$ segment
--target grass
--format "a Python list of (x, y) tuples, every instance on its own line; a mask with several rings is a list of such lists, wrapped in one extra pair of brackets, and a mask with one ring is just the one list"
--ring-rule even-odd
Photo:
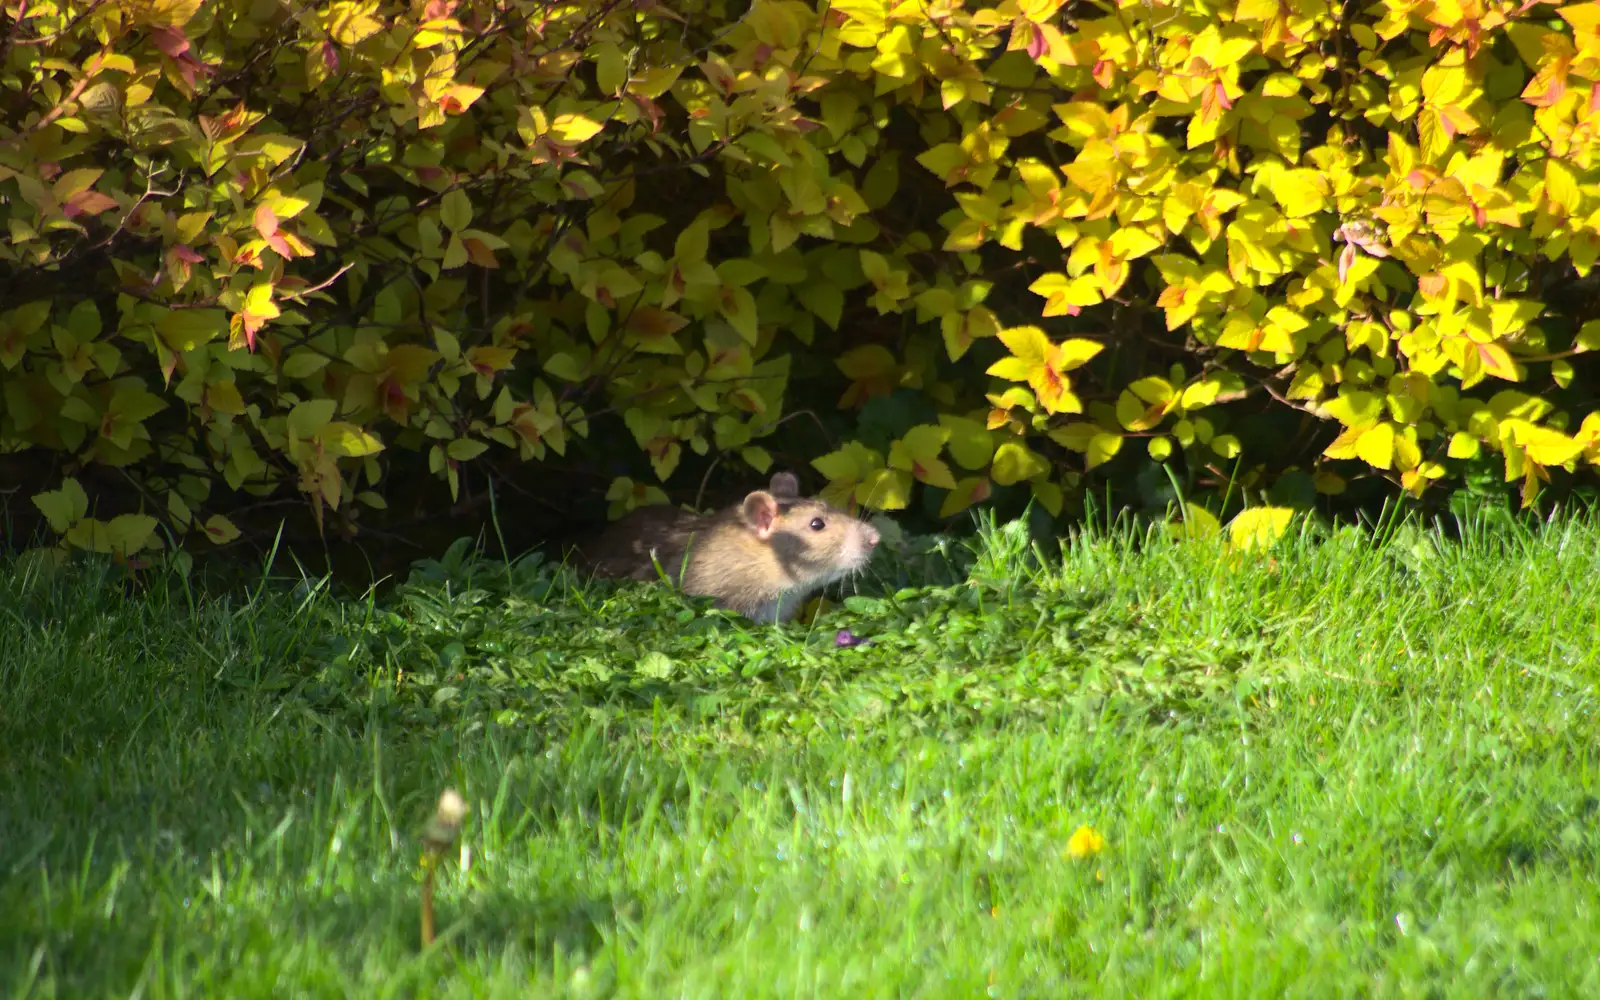
[[(458, 548), (382, 599), (338, 599), (313, 580), (201, 596), (177, 581), (133, 592), (90, 565), (47, 578), (15, 565), (0, 578), (0, 988), (15, 997), (546, 996), (1446, 997), (1594, 995), (1600, 984), (1600, 728), (1595, 717), (1600, 597), (1600, 522), (1579, 518), (1535, 529), (1473, 526), (1457, 541), (1408, 525), (1378, 543), (1354, 530), (1286, 538), (1267, 558), (1118, 532), (1086, 534), (1040, 566), (1015, 528), (989, 532), (975, 558), (897, 563), (814, 627), (755, 628), (652, 586), (586, 586), (532, 558), (509, 566)], [(418, 833), (441, 788), (458, 786), (472, 807), (462, 840), (471, 855), (445, 868), (438, 891), (440, 940), (418, 947)], [(1064, 848), (1086, 822), (1107, 838), (1101, 854), (1075, 859)], [(873, 643), (836, 647), (841, 627)]]

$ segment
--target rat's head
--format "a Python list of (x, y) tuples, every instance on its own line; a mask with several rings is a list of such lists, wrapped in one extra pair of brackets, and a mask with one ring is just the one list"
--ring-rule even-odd
[(864, 569), (880, 539), (876, 528), (818, 499), (800, 497), (798, 479), (791, 473), (775, 473), (768, 488), (747, 494), (740, 511), (742, 521), (758, 540), (769, 546), (788, 575), (800, 586), (815, 589)]

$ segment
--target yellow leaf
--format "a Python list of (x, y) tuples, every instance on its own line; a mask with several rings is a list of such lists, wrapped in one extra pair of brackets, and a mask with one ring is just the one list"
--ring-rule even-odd
[(246, 295), (245, 304), (245, 311), (256, 317), (267, 319), (275, 318), (280, 315), (279, 307), (273, 302), (272, 296), (275, 286), (269, 281), (254, 284)]
[(1185, 502), (1179, 513), (1179, 517), (1167, 526), (1168, 532), (1174, 537), (1182, 539), (1201, 539), (1217, 537), (1221, 532), (1220, 522), (1211, 512), (1195, 504)]
[(557, 116), (551, 124), (550, 131), (557, 141), (567, 144), (577, 144), (586, 141), (599, 133), (604, 128), (602, 124), (578, 114), (563, 114)]
[(1160, 425), (1164, 415), (1164, 407), (1160, 405), (1151, 406), (1144, 402), (1129, 389), (1124, 389), (1119, 396), (1116, 408), (1117, 421), (1128, 431), (1145, 431)]
[(1232, 459), (1238, 456), (1242, 451), (1242, 444), (1236, 436), (1230, 434), (1216, 435), (1211, 441), (1210, 446), (1213, 452), (1226, 459)]
[(1053, 413), (1082, 413), (1082, 403), (1071, 391), (1070, 381), (1064, 373), (1081, 365), (1101, 351), (1103, 345), (1078, 338), (1056, 345), (1038, 327), (1024, 326), (1002, 330), (998, 335), (1013, 355), (990, 366), (986, 373), (1012, 381), (1028, 381), (1046, 411)]
[(1479, 454), (1481, 446), (1480, 440), (1468, 432), (1463, 431), (1453, 434), (1447, 450), (1448, 457), (1455, 459), (1473, 459)]
[(1121, 434), (1102, 431), (1094, 435), (1088, 443), (1086, 451), (1086, 470), (1092, 469), (1108, 461), (1118, 454), (1125, 438)]
[(1076, 338), (1062, 342), (1058, 347), (1053, 361), (1063, 370), (1071, 370), (1077, 368), (1103, 351), (1104, 344), (1093, 341)]
[(1363, 432), (1355, 443), (1355, 452), (1357, 457), (1378, 469), (1389, 469), (1393, 467), (1395, 455), (1395, 426), (1387, 421), (1375, 425)]
[(880, 510), (902, 510), (908, 505), (912, 480), (910, 474), (901, 470), (882, 468), (870, 472), (854, 490), (856, 501), (864, 507)]
[[(999, 332), (998, 337), (1015, 358), (1031, 365), (1043, 362), (1052, 345), (1047, 335), (1037, 326), (1023, 326), (1004, 329)], [(1015, 381), (1020, 381), (1024, 379), (1011, 378)]]
[(384, 447), (380, 439), (366, 430), (344, 421), (333, 421), (324, 426), (318, 433), (319, 439), (323, 441), (331, 453), (351, 457), (362, 457), (380, 452)]
[(991, 475), (994, 481), (1001, 485), (1010, 485), (1048, 473), (1049, 467), (1045, 459), (1018, 441), (1006, 441), (997, 448), (991, 465)]
[(1078, 452), (1087, 452), (1093, 439), (1104, 431), (1095, 424), (1086, 422), (1075, 422), (1048, 431), (1047, 435), (1062, 446)]
[(1380, 396), (1366, 391), (1341, 389), (1339, 396), (1323, 405), (1324, 411), (1348, 427), (1365, 426), (1371, 424), (1381, 417), (1384, 407), (1384, 401)]
[(340, 2), (331, 6), (321, 16), (326, 29), (336, 42), (345, 46), (354, 46), (382, 29), (383, 23), (371, 15), (378, 5), (358, 2)]
[(1577, 458), (1585, 449), (1581, 442), (1558, 430), (1518, 421), (1512, 425), (1512, 436), (1525, 450), (1529, 459), (1543, 466), (1560, 466)]
[(134, 22), (154, 26), (162, 26), (174, 28), (181, 28), (191, 20), (202, 5), (203, 0), (153, 0), (140, 8), (135, 8), (138, 15)]
[(947, 446), (951, 455), (962, 468), (975, 471), (987, 468), (994, 450), (994, 433), (980, 422), (968, 418), (945, 415), (940, 415), (940, 424), (948, 431)]
[(1018, 357), (1008, 357), (995, 362), (986, 370), (986, 374), (1012, 381), (1028, 381), (1029, 377), (1034, 365), (1025, 359)]
[(1294, 509), (1285, 507), (1258, 507), (1241, 511), (1228, 525), (1230, 544), (1234, 548), (1246, 550), (1258, 547), (1263, 548), (1271, 546), (1286, 532), (1293, 518)]

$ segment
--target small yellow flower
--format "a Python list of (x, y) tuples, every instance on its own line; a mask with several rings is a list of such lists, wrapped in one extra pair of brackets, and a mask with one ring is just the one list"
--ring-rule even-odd
[(1105, 838), (1091, 826), (1085, 824), (1079, 826), (1068, 839), (1066, 853), (1070, 858), (1079, 859), (1090, 857), (1101, 852), (1105, 845)]

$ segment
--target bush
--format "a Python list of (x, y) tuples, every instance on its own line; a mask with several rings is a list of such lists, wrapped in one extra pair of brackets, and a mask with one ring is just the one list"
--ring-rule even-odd
[[(1531, 503), (1545, 482), (1600, 461), (1600, 425), (1584, 355), (1600, 344), (1584, 277), (1600, 252), (1594, 159), (1600, 16), (1592, 6), (1381, 2), (1364, 9), (1272, 0), (1206, 6), (1007, 0), (993, 7), (880, 0), (644, 0), (579, 3), (349, 0), (297, 7), (243, 0), (62, 3), (7, 0), (0, 190), (9, 278), (0, 319), (0, 444), (59, 460), (65, 481), (34, 500), (68, 544), (128, 554), (160, 545), (157, 522), (225, 544), (239, 533), (227, 514), (293, 488), (347, 533), (411, 455), (457, 493), (464, 477), (511, 460), (570, 465), (636, 448), (650, 468), (610, 469), (612, 513), (654, 498), (681, 467), (725, 459), (764, 474), (784, 416), (809, 407), (842, 445), (812, 456), (833, 500), (893, 511), (920, 500), (941, 518), (1019, 490), (1058, 516), (1106, 481), (1131, 501), (1161, 510), (1176, 493), (1306, 508), (1355, 487), (1390, 483), (1414, 496), (1495, 469)], [(138, 490), (90, 498), (78, 478), (114, 469)]]

